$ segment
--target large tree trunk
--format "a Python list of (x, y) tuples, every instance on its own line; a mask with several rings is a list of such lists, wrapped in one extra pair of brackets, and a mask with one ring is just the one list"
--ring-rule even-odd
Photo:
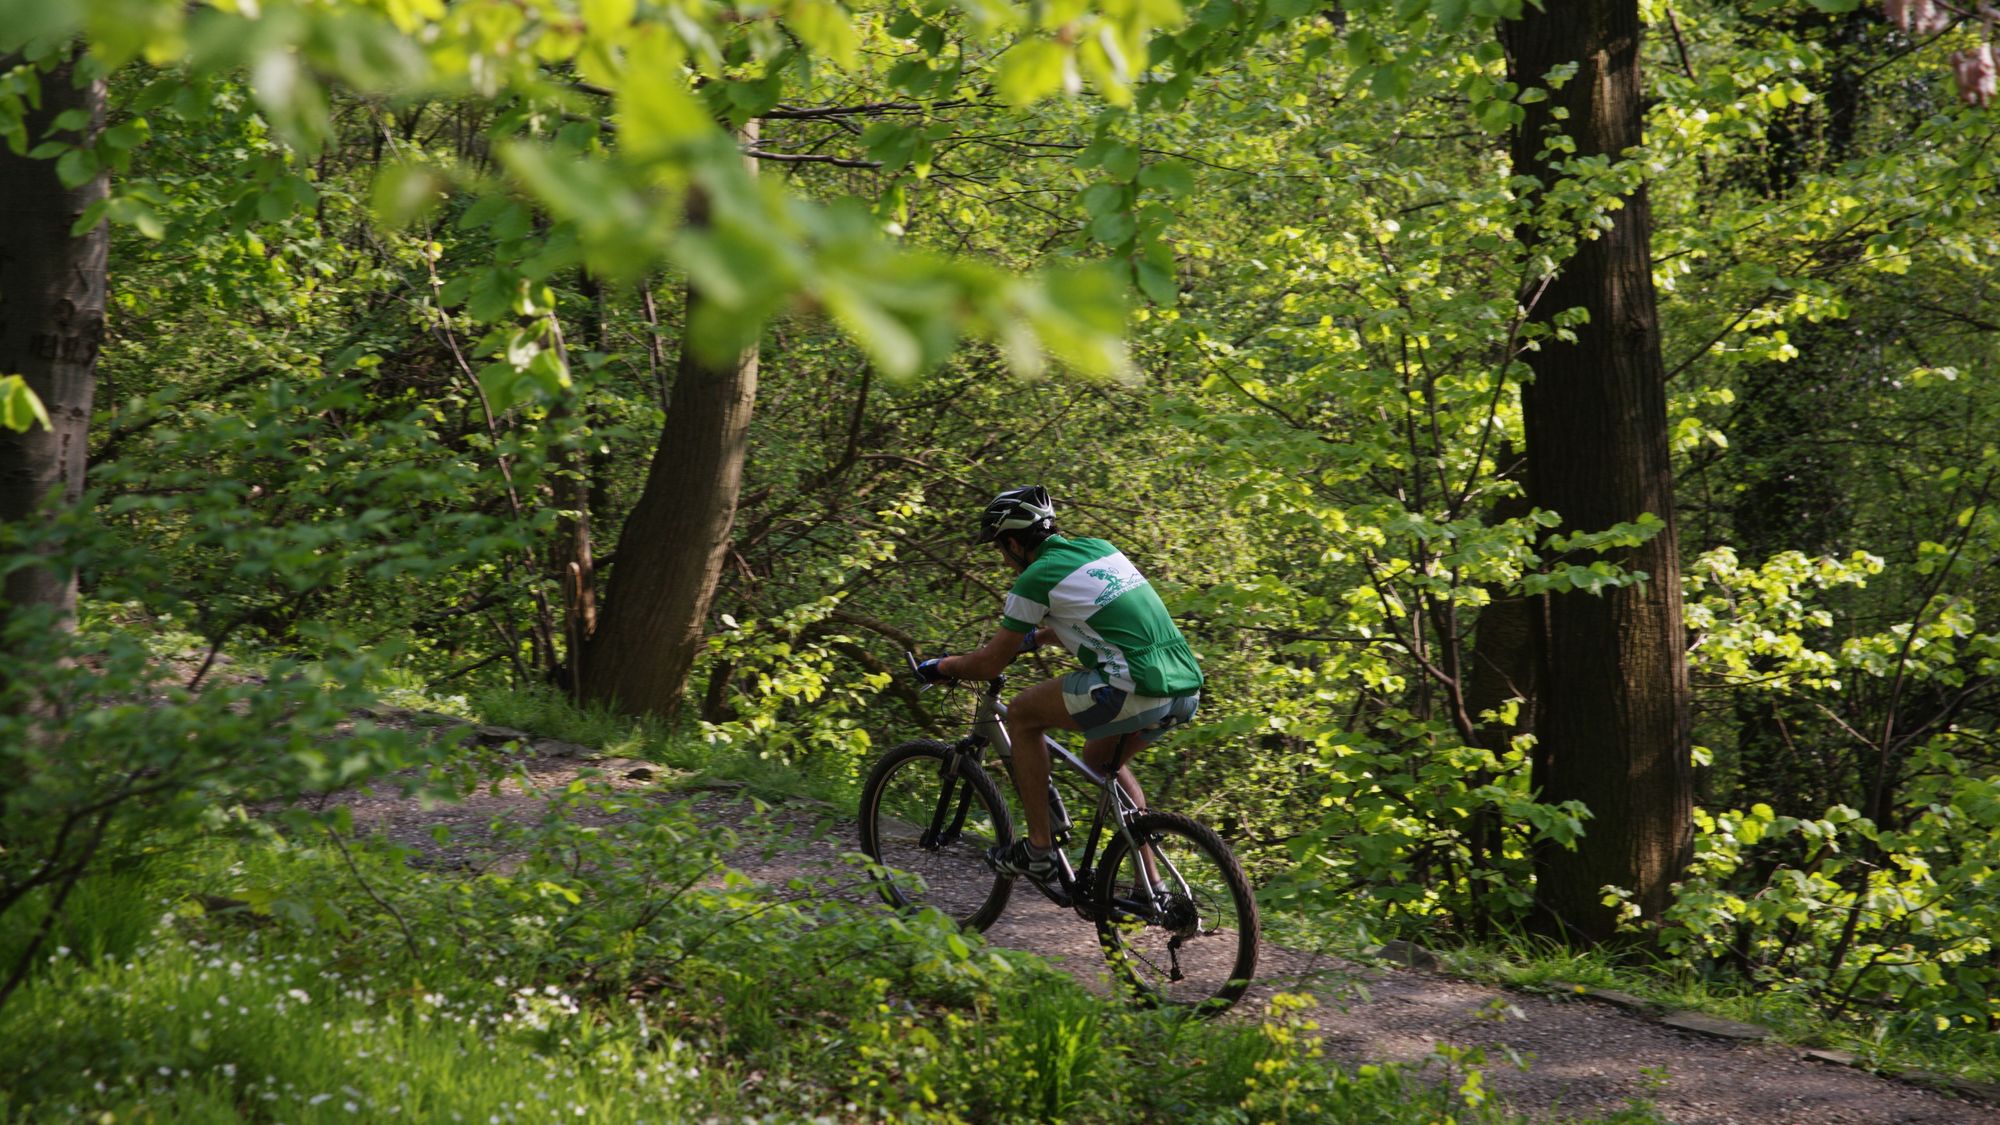
[[(95, 386), (95, 362), (104, 331), (107, 236), (103, 223), (75, 237), (70, 230), (87, 208), (107, 194), (102, 174), (75, 188), (65, 187), (57, 177), (55, 160), (25, 158), (0, 145), (0, 375), (21, 375), (45, 406), (53, 428), (16, 433), (0, 427), (0, 521), (12, 523), (45, 518), (52, 505), (74, 505), (79, 499), (86, 469), (87, 433)], [(76, 88), (69, 63), (42, 77), (42, 104), (25, 121), (31, 146), (44, 140), (55, 117), (74, 108), (86, 111), (90, 124), (59, 139), (94, 137), (104, 122), (105, 88), (101, 80)], [(32, 606), (54, 606), (65, 624), (73, 615), (77, 588), (73, 570), (53, 565), (18, 568), (5, 576), (0, 613)], [(0, 72), (17, 66), (21, 57), (0, 58)]]
[[(1546, 848), (1538, 857), (1537, 901), (1545, 927), (1575, 941), (1598, 942), (1615, 937), (1617, 910), (1602, 903), (1607, 884), (1629, 891), (1643, 918), (1658, 918), (1690, 856), (1691, 763), (1687, 674), (1664, 383), (1649, 245), (1650, 205), (1643, 186), (1629, 195), (1598, 238), (1580, 241), (1534, 308), (1537, 321), (1576, 307), (1589, 312), (1571, 344), (1550, 339), (1528, 357), (1535, 376), (1524, 395), (1529, 497), (1536, 506), (1560, 513), (1564, 531), (1597, 530), (1650, 513), (1666, 521), (1665, 531), (1615, 561), (1649, 575), (1647, 582), (1598, 596), (1575, 592), (1549, 596), (1538, 633), (1543, 664), (1537, 781), (1543, 801), (1581, 800), (1594, 814), (1578, 849)], [(1513, 81), (1546, 88), (1545, 73), (1564, 63), (1581, 68), (1545, 101), (1531, 104), (1512, 145), (1515, 169), (1548, 185), (1561, 176), (1542, 156), (1551, 125), (1574, 139), (1576, 156), (1621, 155), (1641, 142), (1640, 25), (1637, 0), (1554, 0), (1504, 27)]]
[[(703, 643), (705, 621), (729, 548), (757, 385), (758, 351), (754, 345), (720, 366), (701, 361), (687, 335), (705, 296), (690, 282), (678, 369), (659, 443), (642, 495), (622, 529), (596, 630), (585, 647), (581, 664), (583, 696), (630, 714), (671, 715), (681, 704), (690, 672)], [(705, 221), (701, 201), (692, 201), (690, 223)]]

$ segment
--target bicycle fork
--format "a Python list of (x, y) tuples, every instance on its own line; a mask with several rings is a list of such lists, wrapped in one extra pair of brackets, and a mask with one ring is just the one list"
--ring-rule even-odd
[(941, 763), (939, 795), (930, 821), (919, 841), (921, 847), (930, 852), (959, 841), (975, 795), (973, 786), (963, 778), (960, 763), (967, 759), (964, 751), (949, 756)]

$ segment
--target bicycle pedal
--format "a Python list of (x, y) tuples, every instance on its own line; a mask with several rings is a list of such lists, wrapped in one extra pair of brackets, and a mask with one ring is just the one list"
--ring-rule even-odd
[(1059, 883), (1053, 884), (1046, 884), (1029, 878), (1028, 881), (1038, 889), (1058, 907), (1067, 909), (1073, 905), (1075, 898), (1068, 888), (1064, 887)]

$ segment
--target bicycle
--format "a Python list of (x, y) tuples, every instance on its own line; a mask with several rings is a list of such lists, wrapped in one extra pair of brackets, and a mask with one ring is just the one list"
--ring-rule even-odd
[[(1179, 813), (1140, 810), (1119, 784), (1045, 736), (1051, 759), (1050, 809), (1059, 875), (1055, 887), (1037, 887), (1052, 901), (1095, 924), (1106, 957), (1142, 1002), (1213, 1015), (1229, 1007), (1244, 993), (1254, 973), (1260, 924), (1252, 891), (1229, 847), (1208, 827)], [(916, 740), (893, 747), (876, 762), (861, 792), (861, 849), (876, 865), (881, 893), (892, 906), (907, 910), (936, 908), (968, 929), (983, 931), (1001, 915), (1012, 893), (1014, 877), (997, 874), (985, 861), (986, 848), (1010, 842), (1014, 833), (1007, 805), (980, 760), (991, 746), (1012, 777), (1012, 746), (1002, 721), (1007, 709), (1000, 699), (1007, 676), (987, 680), (975, 707), (969, 733), (957, 741)], [(1052, 778), (1065, 770), (1099, 793), (1080, 861), (1073, 866), (1068, 852), (1072, 823)]]

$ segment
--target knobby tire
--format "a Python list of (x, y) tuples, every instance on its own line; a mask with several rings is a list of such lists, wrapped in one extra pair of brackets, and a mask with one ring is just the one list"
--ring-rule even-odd
[[(961, 758), (956, 776), (945, 779), (940, 770), (955, 754), (946, 743), (920, 739), (894, 747), (879, 759), (863, 787), (860, 805), (861, 851), (885, 870), (878, 875), (878, 887), (889, 904), (910, 911), (934, 906), (967, 929), (983, 930), (1000, 916), (1012, 891), (1013, 880), (994, 874), (983, 859), (987, 847), (1012, 841), (1012, 826), (1007, 807), (989, 775), (969, 755)], [(935, 832), (943, 834), (943, 840), (929, 838)]]
[[(1141, 868), (1123, 834), (1112, 836), (1097, 872), (1097, 931), (1107, 959), (1143, 1003), (1188, 1009), (1203, 1015), (1220, 1014), (1244, 994), (1255, 972), (1260, 924), (1253, 892), (1229, 848), (1212, 830), (1183, 814), (1149, 811), (1132, 820), (1130, 836), (1166, 854), (1189, 882), (1193, 897), (1184, 896), (1177, 885), (1166, 916), (1140, 917), (1133, 882)], [(1169, 980), (1176, 962), (1186, 979)]]

